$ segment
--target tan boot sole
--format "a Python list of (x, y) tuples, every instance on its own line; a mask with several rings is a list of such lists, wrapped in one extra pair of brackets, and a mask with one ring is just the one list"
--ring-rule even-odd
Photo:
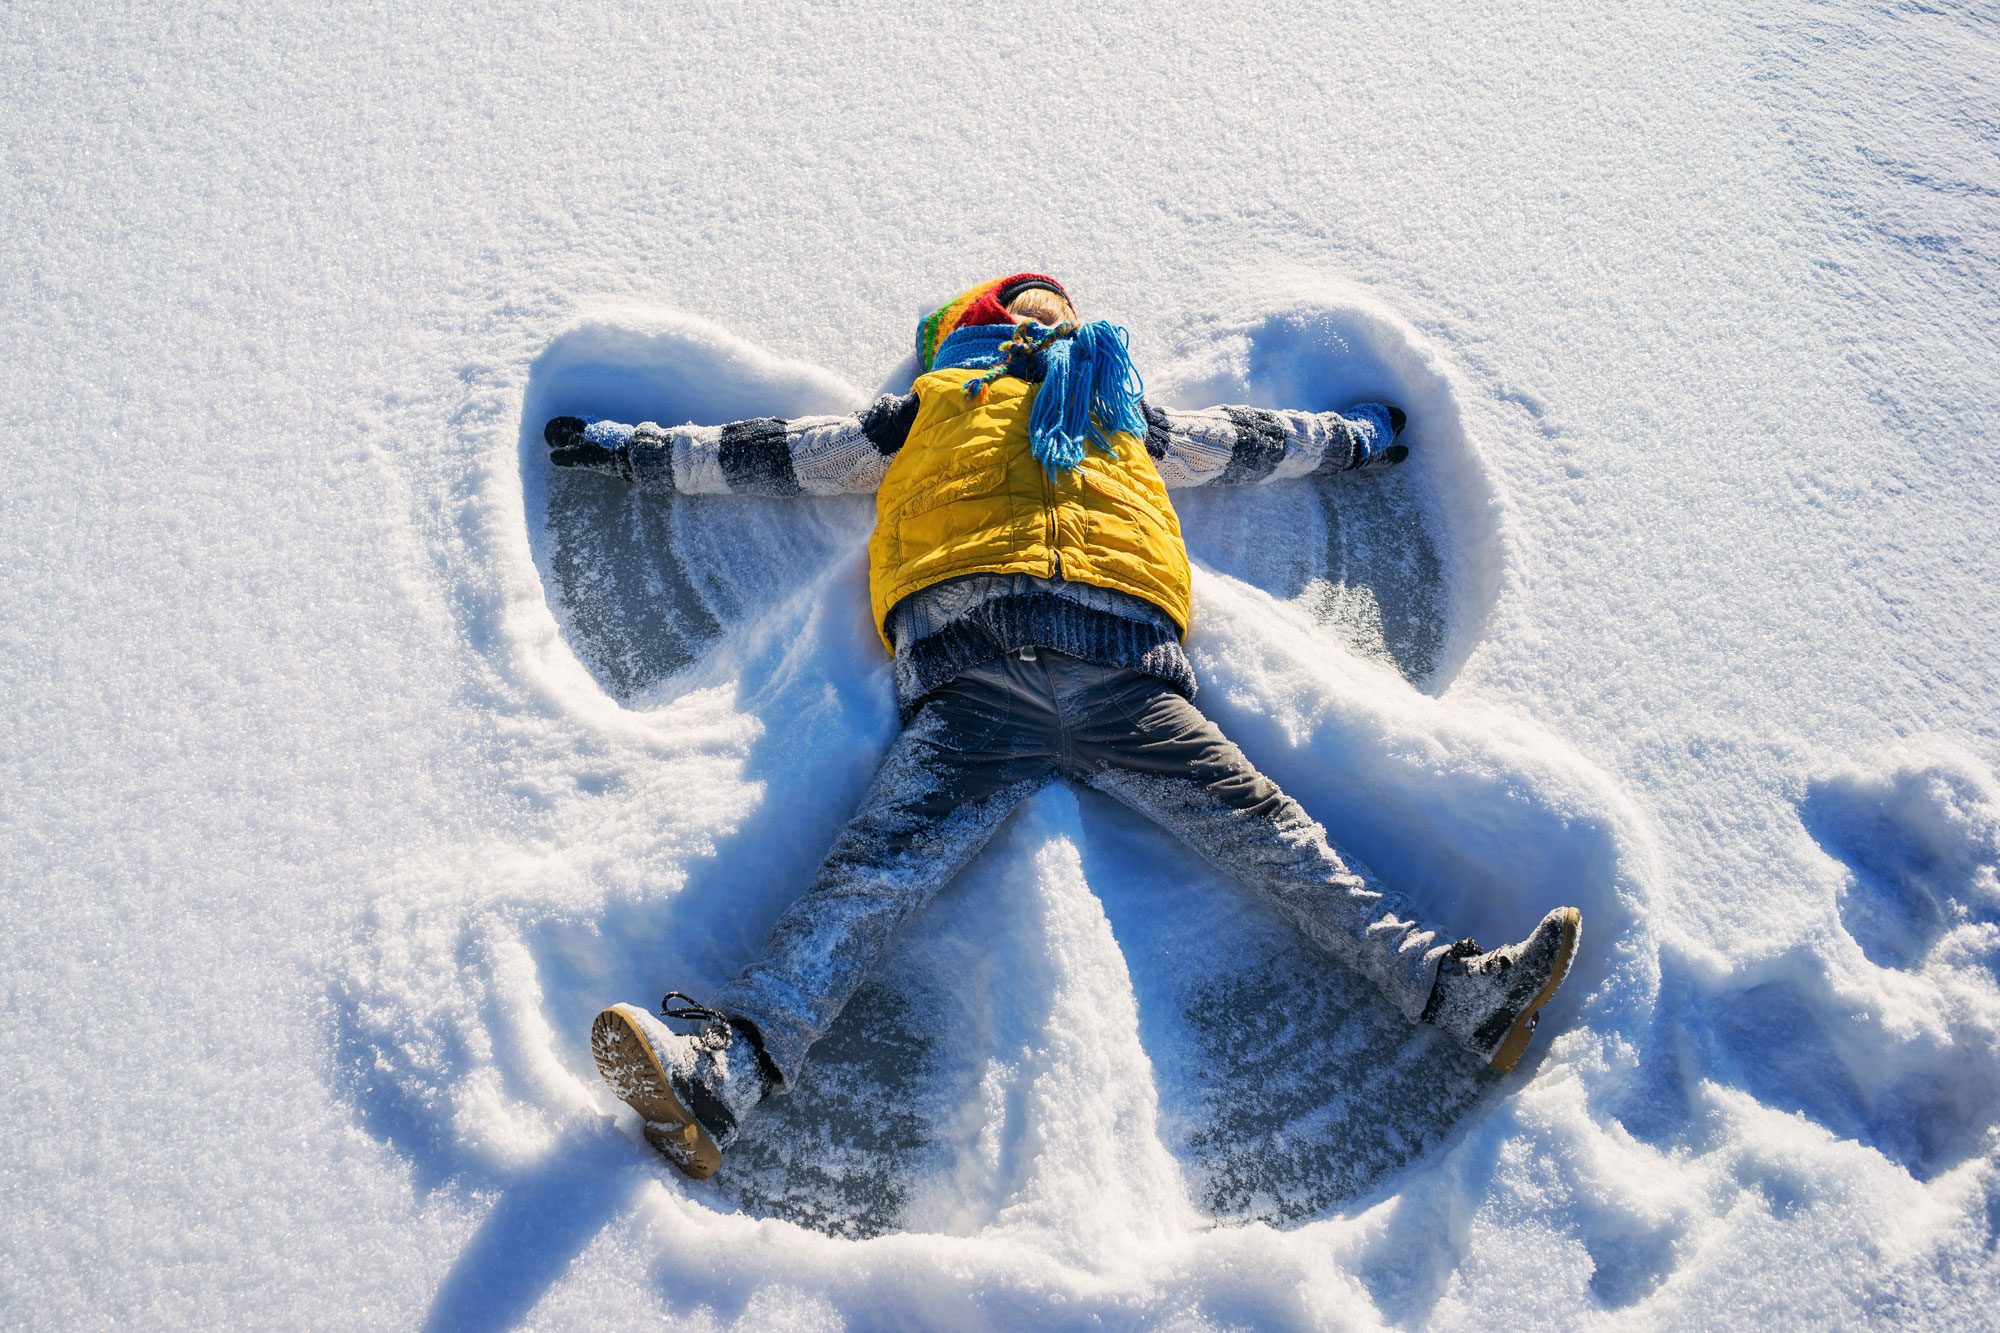
[(1581, 915), (1577, 908), (1567, 908), (1561, 920), (1562, 931), (1557, 958), (1545, 985), (1515, 1020), (1489, 1062), (1491, 1068), (1500, 1073), (1511, 1072), (1523, 1054), (1538, 1023), (1540, 1011), (1557, 992), (1569, 969), (1580, 937)]
[(615, 1094), (641, 1115), (646, 1139), (681, 1172), (696, 1180), (709, 1178), (719, 1167), (721, 1152), (708, 1133), (678, 1099), (654, 1048), (622, 1004), (602, 1011), (594, 1022), (591, 1043), (596, 1066)]

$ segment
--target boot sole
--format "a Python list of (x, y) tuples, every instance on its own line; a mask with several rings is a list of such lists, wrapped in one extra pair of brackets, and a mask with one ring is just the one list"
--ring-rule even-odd
[(617, 1005), (600, 1012), (593, 1024), (591, 1047), (599, 1072), (614, 1093), (640, 1115), (646, 1140), (682, 1173), (696, 1180), (708, 1179), (718, 1169), (722, 1153), (709, 1134), (679, 1100), (657, 1054), (627, 1006)]
[(1548, 981), (1514, 1021), (1489, 1062), (1491, 1068), (1499, 1073), (1510, 1073), (1524, 1052), (1539, 1021), (1539, 1012), (1554, 996), (1566, 977), (1580, 939), (1581, 915), (1577, 908), (1567, 908), (1561, 920), (1561, 936), (1558, 953)]

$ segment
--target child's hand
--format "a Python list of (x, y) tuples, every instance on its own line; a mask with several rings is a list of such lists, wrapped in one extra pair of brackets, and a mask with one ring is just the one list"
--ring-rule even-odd
[[(545, 428), (545, 442), (549, 445), (551, 462), (558, 467), (577, 468), (620, 476), (629, 482), (633, 476), (629, 454), (622, 441), (632, 433), (632, 428), (605, 422), (593, 428), (580, 418), (566, 416), (550, 419)], [(609, 445), (598, 441), (604, 437), (618, 441)]]

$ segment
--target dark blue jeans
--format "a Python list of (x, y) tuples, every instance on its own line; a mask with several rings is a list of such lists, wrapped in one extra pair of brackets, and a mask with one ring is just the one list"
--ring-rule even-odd
[(887, 754), (859, 810), (843, 829), (811, 886), (775, 923), (762, 957), (712, 999), (715, 1008), (753, 1023), (787, 1087), (798, 1076), (808, 1049), (836, 1018), (903, 920), (930, 900), (979, 850), (1018, 803), (1057, 776), (1083, 782), (1158, 822), (1231, 877), (1262, 893), (1313, 942), (1375, 983), (1414, 1022), (1425, 1008), (1447, 937), (1417, 918), (1404, 899), (1372, 883), (1330, 844), (1325, 829), (1267, 778), (1190, 701), (1155, 678), (1042, 650), (1030, 658), (1017, 653), (973, 668), (932, 694)]

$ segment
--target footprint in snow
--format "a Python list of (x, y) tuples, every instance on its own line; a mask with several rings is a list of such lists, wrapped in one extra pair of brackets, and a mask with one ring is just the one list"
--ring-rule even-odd
[(1838, 1136), (1868, 1144), (1924, 1181), (1985, 1150), (2000, 1119), (2000, 875), (2000, 784), (1972, 757), (1943, 745), (1898, 748), (1873, 766), (1825, 774), (1810, 783), (1798, 810), (1805, 829), (1846, 871), (1836, 899), (1841, 938), (1852, 950), (1804, 944), (1758, 967), (1716, 1005), (1717, 1036), (1742, 1087), (1767, 1104), (1803, 1114)]
[(1846, 930), (1873, 964), (1907, 971), (1920, 967), (1947, 937), (2000, 924), (2000, 803), (1991, 778), (1969, 759), (1941, 755), (1933, 759), (1902, 762), (1886, 771), (1851, 770), (1827, 775), (1811, 783), (1800, 807), (1800, 819), (1822, 848), (1849, 868), (1837, 903)]

